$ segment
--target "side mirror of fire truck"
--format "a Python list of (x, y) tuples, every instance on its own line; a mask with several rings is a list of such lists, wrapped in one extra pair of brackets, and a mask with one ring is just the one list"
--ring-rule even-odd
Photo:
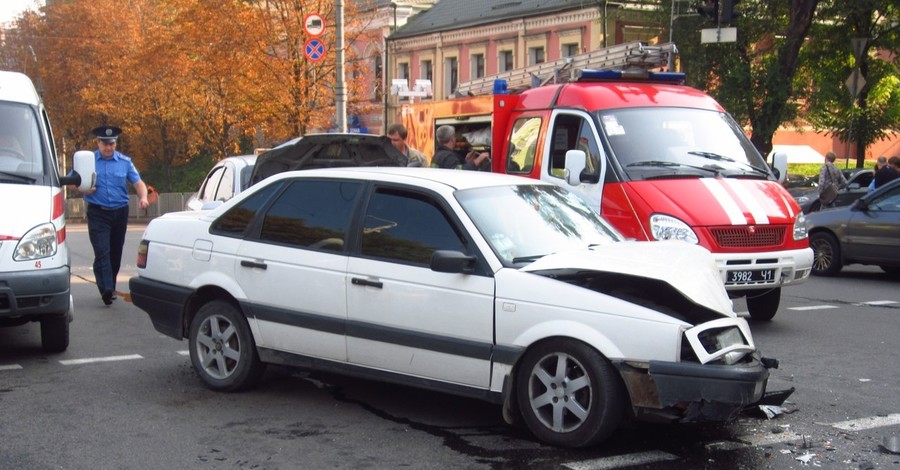
[(782, 152), (778, 152), (773, 155), (773, 160), (772, 167), (776, 177), (779, 182), (782, 183), (784, 182), (787, 174), (787, 155)]
[(581, 150), (567, 150), (565, 157), (565, 176), (567, 183), (571, 186), (576, 186), (581, 184), (581, 176), (586, 166), (586, 153)]

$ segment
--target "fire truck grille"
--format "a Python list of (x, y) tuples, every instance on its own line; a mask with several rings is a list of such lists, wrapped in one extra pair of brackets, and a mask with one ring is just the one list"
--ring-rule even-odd
[(719, 227), (711, 229), (711, 233), (720, 247), (727, 248), (752, 247), (776, 247), (782, 245), (785, 234), (786, 227), (757, 227), (744, 226), (740, 227)]

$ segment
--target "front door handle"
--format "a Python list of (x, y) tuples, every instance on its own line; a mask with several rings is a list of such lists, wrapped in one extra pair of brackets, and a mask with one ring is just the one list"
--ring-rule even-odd
[(369, 286), (377, 288), (383, 288), (383, 282), (374, 281), (358, 278), (352, 278), (351, 283), (355, 285), (365, 286)]
[(242, 260), (241, 262), (241, 266), (246, 267), (263, 269), (263, 270), (267, 269), (267, 265), (265, 263), (261, 263), (247, 260)]

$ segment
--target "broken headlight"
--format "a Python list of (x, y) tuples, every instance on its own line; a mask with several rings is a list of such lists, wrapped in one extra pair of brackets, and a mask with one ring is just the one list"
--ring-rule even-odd
[(724, 318), (699, 325), (685, 331), (685, 336), (699, 361), (703, 364), (715, 361), (720, 361), (729, 365), (737, 363), (747, 355), (755, 351), (755, 347), (746, 320), (739, 318)]

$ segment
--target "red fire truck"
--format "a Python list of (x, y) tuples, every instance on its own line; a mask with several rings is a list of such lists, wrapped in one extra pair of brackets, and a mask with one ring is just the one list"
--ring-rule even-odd
[[(711, 97), (698, 90), (683, 85), (684, 74), (652, 71), (668, 63), (674, 45), (647, 46), (635, 41), (581, 56), (459, 85), (458, 94), (475, 96), (403, 105), (399, 118), (409, 130), (408, 143), (431, 156), (434, 149), (435, 128), (448, 123), (455, 126), (460, 145), (492, 152), (491, 170), (551, 181), (582, 196), (626, 237), (642, 240), (676, 239), (703, 246), (715, 255), (724, 285), (733, 298), (745, 297), (749, 313), (753, 319), (771, 320), (780, 304), (781, 287), (807, 281), (814, 256), (808, 244), (804, 214), (777, 179), (786, 172), (786, 161), (778, 161), (774, 172), (746, 136), (740, 125)], [(556, 84), (535, 83), (541, 75), (552, 75)]]

